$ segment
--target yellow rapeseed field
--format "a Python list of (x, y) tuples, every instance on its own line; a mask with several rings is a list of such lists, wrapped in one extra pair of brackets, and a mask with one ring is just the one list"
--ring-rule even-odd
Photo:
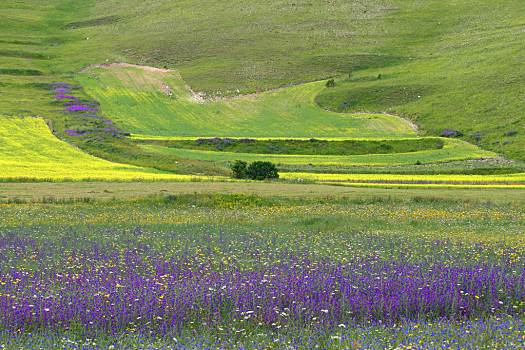
[(178, 175), (165, 173), (161, 171), (114, 163), (91, 156), (68, 144), (56, 138), (49, 130), (44, 120), (40, 118), (12, 118), (0, 116), (1, 120), (0, 127), (0, 179), (28, 179), (57, 181), (66, 180), (82, 181), (89, 180), (157, 180), (188, 181), (195, 177), (188, 175)]
[(447, 187), (470, 188), (479, 187), (502, 188), (525, 188), (525, 173), (498, 175), (439, 175), (385, 174), (351, 174), (301, 173), (297, 172), (295, 173), (283, 173), (280, 177), (291, 180), (309, 180), (321, 182), (329, 182), (355, 186), (389, 186), (432, 187)]

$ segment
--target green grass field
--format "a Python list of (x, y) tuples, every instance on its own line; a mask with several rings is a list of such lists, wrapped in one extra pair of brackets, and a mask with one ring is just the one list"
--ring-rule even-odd
[(237, 159), (250, 162), (257, 160), (269, 161), (278, 164), (286, 165), (349, 166), (374, 166), (397, 165), (406, 165), (415, 164), (418, 162), (422, 164), (485, 158), (493, 158), (497, 155), (491, 152), (485, 151), (459, 140), (454, 140), (448, 139), (442, 149), (428, 150), (404, 153), (382, 154), (352, 155), (348, 156), (332, 155), (310, 155), (262, 154), (227, 152), (207, 151), (173, 148), (151, 145), (140, 146), (146, 150), (155, 153), (171, 155), (177, 155), (185, 158), (202, 160), (214, 162), (231, 162)]
[(400, 137), (415, 136), (415, 132), (409, 124), (399, 118), (385, 115), (356, 115), (328, 112), (317, 106), (314, 101), (315, 96), (324, 89), (324, 81), (299, 85), (272, 92), (267, 92), (223, 101), (209, 102), (200, 101), (188, 87), (177, 72), (162, 72), (132, 67), (113, 66), (106, 68), (96, 68), (77, 75), (76, 79), (81, 83), (87, 93), (101, 102), (101, 109), (105, 116), (119, 124), (124, 129), (134, 134), (166, 136), (223, 137)]
[[(317, 82), (290, 87), (275, 91), (234, 98), (223, 101), (207, 102), (199, 99), (188, 87), (177, 72), (164, 71), (114, 65), (114, 66), (90, 69), (76, 76), (87, 93), (100, 101), (104, 115), (135, 135), (135, 139), (140, 138), (157, 140), (164, 137), (187, 138), (192, 137), (266, 137), (287, 138), (327, 137), (331, 139), (355, 137), (360, 139), (381, 138), (405, 138), (415, 135), (415, 131), (402, 119), (387, 115), (355, 115), (327, 112), (319, 108), (313, 101), (318, 92), (324, 89), (325, 82)], [(384, 153), (364, 148), (363, 155), (341, 156), (339, 150), (321, 156), (311, 149), (297, 150), (291, 155), (260, 154), (256, 151), (247, 153), (223, 152), (168, 148), (152, 145), (140, 146), (143, 150), (157, 154), (178, 156), (182, 158), (223, 163), (238, 159), (246, 161), (263, 160), (286, 165), (347, 166), (375, 166), (419, 164), (498, 157), (495, 153), (487, 152), (461, 141), (452, 139), (442, 139), (443, 149), (431, 149), (408, 153), (399, 148), (391, 154), (368, 154), (373, 153)]]

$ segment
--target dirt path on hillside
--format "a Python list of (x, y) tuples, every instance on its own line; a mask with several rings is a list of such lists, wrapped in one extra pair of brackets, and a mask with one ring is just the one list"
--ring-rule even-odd
[[(398, 118), (403, 120), (409, 124), (413, 129), (416, 132), (418, 132), (418, 126), (412, 122), (408, 119), (404, 117), (397, 115), (385, 113), (376, 113), (390, 116)], [(375, 113), (354, 113), (357, 114), (377, 114)]]
[(170, 69), (165, 69), (148, 66), (145, 66), (119, 62), (115, 63), (103, 64), (95, 64), (85, 68), (79, 71), (78, 73), (83, 73), (90, 69), (97, 68), (109, 68), (114, 66), (127, 67), (131, 67), (144, 69), (149, 71), (160, 72), (174, 72), (174, 70)]
[[(406, 118), (395, 115), (391, 115), (399, 118), (400, 118), (404, 120), (410, 125), (411, 125), (411, 126), (415, 132), (418, 132), (418, 126), (410, 121), (411, 120), (406, 119)], [(390, 115), (392, 114), (388, 114), (386, 115)]]

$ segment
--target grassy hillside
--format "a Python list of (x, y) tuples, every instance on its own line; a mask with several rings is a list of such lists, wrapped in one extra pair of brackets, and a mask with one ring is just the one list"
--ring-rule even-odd
[[(137, 131), (152, 135), (166, 135), (158, 126), (192, 136), (218, 136), (210, 134), (203, 135), (194, 118), (202, 113), (215, 117), (205, 130), (219, 131), (228, 128), (239, 136), (249, 129), (263, 136), (306, 136), (337, 136), (360, 127), (363, 135), (372, 136), (373, 126), (354, 119), (351, 126), (314, 109), (313, 99), (324, 108), (342, 112), (365, 111), (403, 114), (420, 126), (425, 134), (439, 135), (445, 130), (456, 129), (466, 139), (486, 148), (519, 159), (524, 159), (525, 139), (523, 103), (520, 93), (525, 74), (520, 55), (524, 47), (523, 18), (524, 3), (520, 1), (398, 1), (369, 0), (350, 4), (342, 0), (325, 1), (313, 0), (294, 2), (279, 0), (254, 3), (241, 0), (197, 2), (183, 0), (175, 2), (125, 0), (91, 0), (76, 2), (65, 0), (23, 1), (5, 0), (0, 6), (0, 113), (10, 116), (39, 115), (52, 121), (54, 131), (60, 135), (72, 125), (71, 117), (60, 112), (62, 106), (53, 103), (52, 93), (41, 86), (55, 81), (77, 85), (72, 73), (96, 63), (129, 62), (177, 69), (188, 84), (206, 99), (211, 99), (258, 91), (335, 76), (342, 76), (331, 89), (319, 83), (291, 88), (300, 94), (286, 97), (277, 92), (262, 94), (273, 99), (257, 101), (242, 99), (205, 104), (160, 103), (168, 98), (167, 94), (147, 95), (142, 102), (136, 90), (128, 97), (115, 94), (127, 108), (104, 101), (101, 109), (108, 112), (124, 132)], [(92, 153), (117, 161), (127, 161), (137, 165), (154, 166), (157, 161), (130, 144), (120, 140), (82, 142), (68, 139)], [(160, 166), (165, 171), (217, 173), (206, 165), (193, 163), (185, 167), (177, 166), (171, 160)], [(263, 127), (255, 120), (242, 120), (242, 109), (264, 115), (270, 122)], [(157, 114), (143, 113), (142, 105), (144, 101), (159, 102)], [(298, 108), (291, 101), (296, 97), (307, 98), (307, 109)], [(176, 112), (187, 118), (179, 123), (164, 118)], [(283, 124), (277, 113), (285, 114), (291, 123)], [(93, 99), (80, 89), (76, 96)], [(318, 115), (331, 119), (326, 123), (317, 120)], [(302, 124), (299, 115), (310, 123), (310, 127)], [(86, 87), (95, 88), (95, 82), (87, 82)], [(241, 108), (232, 113), (233, 104)], [(172, 84), (180, 87), (181, 81)]]
[(408, 123), (399, 118), (386, 115), (371, 115), (367, 114), (355, 115), (329, 112), (324, 110), (315, 104), (314, 97), (325, 87), (323, 81), (299, 85), (276, 91), (240, 97), (223, 101), (209, 102), (200, 101), (188, 87), (177, 72), (154, 71), (133, 67), (112, 66), (90, 70), (75, 76), (86, 92), (100, 102), (101, 110), (106, 117), (117, 123), (125, 130), (135, 134), (167, 136), (179, 136), (212, 137), (216, 136), (237, 137), (402, 137), (413, 136), (417, 134)]
[[(75, 29), (76, 33), (94, 37), (98, 44), (119, 55), (106, 55), (110, 61), (124, 54), (136, 62), (179, 68), (186, 81), (197, 91), (202, 91), (209, 97), (261, 90), (288, 84), (353, 73), (353, 79), (317, 99), (323, 106), (337, 110), (389, 111), (410, 116), (422, 129), (433, 135), (438, 135), (445, 129), (460, 130), (466, 139), (489, 149), (524, 160), (525, 138), (523, 101), (520, 92), (525, 81), (525, 68), (522, 63), (525, 38), (523, 31), (525, 4), (520, 0), (504, 1), (390, 1), (370, 0), (350, 4), (341, 0), (327, 2), (319, 0), (294, 2), (274, 0), (269, 2), (249, 3), (240, 0), (225, 2), (217, 1), (198, 3), (181, 0), (175, 4), (158, 1), (110, 1), (93, 3), (89, 11), (98, 24)], [(381, 73), (382, 79), (369, 81)], [(114, 16), (112, 21), (103, 19), (109, 15)], [(108, 44), (109, 37), (117, 38)]]
[[(233, 147), (227, 153), (212, 146), (204, 150), (188, 141), (182, 146), (172, 141), (168, 149), (157, 145), (146, 145), (141, 148), (148, 153), (175, 156), (184, 159), (200, 160), (222, 164), (238, 159), (248, 161), (263, 160), (286, 165), (338, 166), (339, 167), (401, 165), (442, 162), (470, 159), (493, 158), (497, 155), (460, 141), (452, 139), (415, 139), (416, 133), (410, 124), (397, 117), (381, 114), (376, 115), (336, 113), (325, 111), (314, 103), (315, 96), (325, 88), (325, 81), (303, 84), (273, 91), (211, 102), (200, 99), (185, 83), (177, 72), (116, 65), (88, 70), (76, 76), (86, 92), (100, 102), (100, 109), (107, 118), (142, 138), (152, 136), (153, 140), (171, 135), (177, 138), (198, 137), (250, 137), (304, 138), (327, 137), (331, 139), (355, 137), (362, 139), (371, 138), (408, 138), (398, 141), (394, 139), (376, 142), (378, 147), (373, 147), (374, 141), (363, 141), (352, 152), (351, 141), (329, 141), (324, 152), (320, 153), (320, 147), (307, 147), (311, 142), (286, 145), (286, 149), (294, 148), (292, 154), (268, 154), (260, 149), (264, 141), (253, 141), (260, 146)], [(266, 149), (277, 149), (276, 145), (266, 145)], [(346, 142), (344, 146), (334, 147), (342, 142)], [(415, 143), (428, 144), (422, 148)]]

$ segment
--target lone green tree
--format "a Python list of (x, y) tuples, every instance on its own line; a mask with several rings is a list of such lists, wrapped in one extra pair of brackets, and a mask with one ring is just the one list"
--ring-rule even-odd
[(279, 178), (279, 174), (278, 174), (276, 166), (272, 163), (267, 161), (255, 161), (248, 166), (247, 171), (247, 175), (250, 179), (255, 180), (261, 180), (268, 179)]

